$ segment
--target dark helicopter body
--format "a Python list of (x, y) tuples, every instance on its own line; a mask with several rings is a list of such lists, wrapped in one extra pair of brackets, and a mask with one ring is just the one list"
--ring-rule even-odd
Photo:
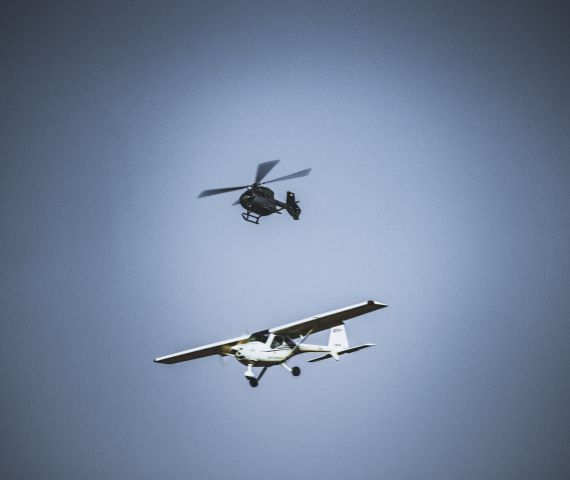
[[(293, 192), (287, 192), (287, 198), (285, 203), (275, 199), (274, 193), (270, 188), (262, 186), (261, 181), (267, 174), (280, 160), (269, 161), (258, 165), (257, 174), (254, 184), (248, 186), (234, 187), (201, 191), (200, 197), (208, 196), (246, 188), (247, 189), (233, 205), (239, 204), (247, 211), (241, 215), (246, 221), (257, 224), (262, 216), (267, 216), (274, 213), (280, 213), (284, 208), (289, 213), (294, 220), (298, 220), (301, 212)], [(311, 169), (307, 169), (302, 171), (262, 183), (267, 183), (305, 176), (309, 174)]]
[(287, 203), (280, 202), (274, 198), (274, 193), (271, 189), (261, 186), (250, 188), (240, 196), (239, 201), (243, 208), (247, 210), (247, 213), (242, 213), (242, 217), (247, 221), (255, 223), (259, 223), (259, 217), (266, 216), (275, 213), (279, 213), (285, 208), (294, 220), (298, 220), (301, 212), (301, 210), (296, 201), (292, 192), (288, 192), (287, 197)]
[(276, 212), (276, 203), (273, 191), (267, 187), (260, 186), (249, 189), (240, 196), (239, 201), (243, 208), (253, 212), (261, 216), (265, 216)]

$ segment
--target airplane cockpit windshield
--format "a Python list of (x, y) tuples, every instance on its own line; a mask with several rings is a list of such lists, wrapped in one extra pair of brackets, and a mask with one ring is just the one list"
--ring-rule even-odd
[(293, 349), (296, 345), (295, 344), (290, 338), (281, 336), (275, 336), (271, 344), (271, 348), (277, 348), (283, 345), (285, 345)]
[(255, 333), (250, 337), (252, 341), (256, 341), (264, 343), (266, 343), (269, 337), (269, 332), (267, 331), (261, 331), (263, 332), (259, 332)]

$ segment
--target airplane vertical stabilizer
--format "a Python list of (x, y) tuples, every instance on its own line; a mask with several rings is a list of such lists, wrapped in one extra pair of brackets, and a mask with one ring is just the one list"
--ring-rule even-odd
[(344, 350), (349, 348), (349, 344), (344, 323), (331, 328), (329, 336), (329, 340), (328, 347), (333, 351), (337, 351)]

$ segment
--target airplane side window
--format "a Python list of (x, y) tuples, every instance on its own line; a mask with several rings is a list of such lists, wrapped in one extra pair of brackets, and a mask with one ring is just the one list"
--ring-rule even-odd
[(295, 342), (290, 339), (289, 337), (285, 337), (285, 342), (289, 347), (294, 348), (296, 346)]
[(276, 348), (282, 344), (283, 343), (281, 337), (276, 336), (273, 340), (271, 346), (271, 348)]

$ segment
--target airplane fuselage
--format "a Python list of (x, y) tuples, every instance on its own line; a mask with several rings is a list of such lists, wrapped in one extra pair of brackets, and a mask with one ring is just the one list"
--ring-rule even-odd
[(285, 344), (279, 346), (275, 348), (271, 348), (270, 344), (257, 341), (238, 345), (232, 349), (232, 353), (239, 362), (245, 365), (259, 366), (263, 367), (277, 365), (281, 364), (290, 358), (300, 353), (321, 352), (329, 352), (332, 350), (326, 346), (302, 344), (296, 348), (292, 348)]

